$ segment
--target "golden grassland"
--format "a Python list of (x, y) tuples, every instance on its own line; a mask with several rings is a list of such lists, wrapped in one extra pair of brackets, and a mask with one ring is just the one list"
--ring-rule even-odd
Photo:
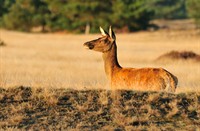
[(143, 32), (127, 34), (117, 34), (118, 56), (120, 64), (125, 67), (133, 67), (137, 68), (146, 67), (163, 67), (178, 77), (179, 83), (176, 94), (172, 94), (163, 92), (144, 92), (120, 90), (114, 91), (104, 89), (109, 89), (106, 79), (101, 54), (93, 51), (85, 50), (82, 46), (84, 42), (100, 37), (100, 34), (89, 35), (55, 34), (32, 34), (0, 30), (0, 38), (6, 45), (0, 47), (0, 130), (153, 130), (200, 130), (200, 63), (191, 60), (187, 61), (179, 60), (165, 61), (167, 60), (155, 61), (159, 56), (172, 50), (183, 51), (192, 51), (200, 55), (200, 37), (196, 31), (169, 31)]
[[(6, 46), (0, 46), (0, 86), (5, 88), (19, 86), (41, 87), (46, 88), (61, 88), (84, 89), (91, 89), (108, 88), (102, 60), (101, 53), (90, 51), (83, 48), (83, 43), (90, 40), (100, 37), (100, 34), (88, 35), (79, 35), (52, 33), (53, 34), (25, 33), (14, 32), (12, 31), (0, 30), (0, 37), (6, 44)], [(147, 67), (163, 67), (178, 77), (179, 81), (177, 92), (192, 91), (199, 91), (200, 87), (200, 63), (189, 61), (179, 61), (165, 62), (164, 60), (158, 63), (154, 60), (163, 54), (173, 50), (182, 51), (192, 51), (200, 55), (200, 37), (195, 30), (192, 31), (168, 31), (144, 32), (125, 34), (117, 34), (118, 56), (120, 64), (124, 67), (132, 67), (136, 68)]]

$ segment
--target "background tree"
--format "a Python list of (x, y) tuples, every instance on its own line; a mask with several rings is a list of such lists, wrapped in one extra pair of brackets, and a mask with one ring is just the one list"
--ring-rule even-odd
[(45, 0), (43, 1), (47, 3), (47, 8), (49, 9), (50, 13), (48, 17), (49, 17), (49, 20), (47, 22), (47, 26), (50, 30), (51, 31), (67, 30), (70, 30), (70, 20), (66, 17), (64, 12), (63, 11), (63, 7), (67, 2), (66, 0), (56, 1), (49, 0)]
[[(2, 20), (3, 18), (3, 26), (9, 29), (14, 29), (24, 31), (30, 31), (32, 27), (42, 26), (42, 31), (44, 31), (44, 28), (47, 22), (48, 16), (50, 13), (47, 8), (47, 7), (46, 3), (45, 3), (40, 0), (25, 0), (27, 1), (21, 0), (15, 0), (17, 1), (13, 2), (9, 9), (8, 8), (9, 12), (4, 14)], [(4, 3), (6, 3), (5, 1)]]
[(152, 18), (161, 19), (182, 19), (187, 17), (186, 14), (187, 14), (186, 11), (185, 0), (148, 0), (150, 1), (145, 1), (147, 2), (146, 4), (148, 9), (153, 10), (154, 14), (154, 17)]
[(32, 0), (29, 2), (30, 6), (32, 6), (33, 9), (31, 11), (32, 16), (32, 20), (33, 26), (41, 26), (42, 28), (42, 32), (45, 32), (45, 27), (50, 19), (51, 18), (50, 15), (51, 13), (48, 8), (47, 3), (43, 2), (45, 1), (39, 0)]
[[(88, 23), (91, 27), (91, 32), (93, 32), (97, 31), (97, 26), (102, 25), (108, 26), (109, 20), (109, 18), (108, 18), (111, 11), (111, 2), (104, 0), (98, 0), (94, 1), (90, 0), (85, 0), (84, 2), (81, 0), (75, 0), (77, 1), (69, 0), (65, 0), (57, 2), (49, 0), (46, 0), (46, 1), (49, 5), (50, 10), (59, 17), (55, 17), (54, 22), (59, 23), (64, 23), (60, 26), (61, 28), (65, 27), (65, 29), (77, 32), (84, 32), (86, 26)], [(52, 23), (51, 26), (53, 26)]]
[(8, 13), (3, 16), (3, 24), (6, 28), (11, 29), (15, 29), (25, 31), (29, 31), (30, 28), (29, 28), (31, 25), (30, 20), (31, 22), (31, 14), (29, 10), (32, 9), (22, 0), (16, 0), (16, 2), (12, 4), (12, 5), (9, 9), (9, 13)]
[(148, 26), (148, 24), (153, 13), (152, 11), (146, 8), (148, 6), (145, 6), (146, 2), (146, 0), (133, 0), (135, 1), (129, 0), (116, 0), (114, 1), (113, 2), (113, 8), (112, 23), (115, 27), (120, 28), (124, 28), (122, 27), (127, 26), (128, 30), (132, 31), (137, 30), (146, 29)]
[(189, 17), (194, 18), (196, 22), (197, 28), (200, 28), (200, 0), (187, 0), (186, 3), (188, 13)]
[[(27, 31), (31, 31), (33, 27), (42, 27), (42, 31), (55, 31), (66, 30), (70, 32), (83, 33), (87, 29), (85, 28), (90, 26), (91, 32), (97, 32), (99, 26), (103, 26), (104, 28), (108, 28), (111, 24), (118, 31), (130, 31), (143, 30), (149, 28), (149, 21), (153, 19), (178, 19), (187, 17), (187, 11), (189, 11), (189, 16), (195, 18), (198, 24), (199, 18), (199, 13), (198, 12), (200, 0), (148, 0), (114, 0), (110, 1), (104, 0), (75, 0), (61, 0), (57, 1), (53, 0), (0, 0), (0, 26), (9, 29)], [(186, 9), (186, 4), (187, 2), (187, 10)]]
[(3, 15), (7, 14), (9, 11), (9, 10), (13, 3), (15, 3), (15, 0), (0, 0), (0, 26), (2, 26), (3, 22)]
[(9, 8), (11, 7), (14, 2), (15, 4), (15, 0), (0, 0), (0, 18), (5, 14), (9, 12)]

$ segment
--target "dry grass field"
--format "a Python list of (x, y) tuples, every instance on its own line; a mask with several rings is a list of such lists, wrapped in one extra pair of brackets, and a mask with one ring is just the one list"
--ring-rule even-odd
[(110, 91), (104, 89), (109, 89), (104, 71), (103, 62), (101, 54), (96, 52), (87, 50), (83, 48), (83, 43), (90, 40), (100, 37), (100, 34), (88, 35), (77, 35), (57, 33), (51, 34), (25, 33), (2, 30), (0, 30), (0, 39), (5, 42), (5, 46), (0, 46), (0, 130), (18, 130), (16, 129), (32, 130), (108, 130), (196, 130), (200, 129), (200, 62), (189, 60), (164, 60), (155, 61), (158, 57), (173, 50), (178, 51), (192, 51), (200, 55), (200, 37), (197, 31), (170, 31), (142, 32), (127, 34), (117, 34), (118, 55), (119, 63), (124, 67), (133, 67), (137, 68), (144, 67), (163, 67), (178, 77), (179, 82), (176, 94), (152, 92), (122, 91)]
[[(6, 87), (24, 86), (50, 88), (73, 88), (71, 89), (109, 88), (106, 83), (106, 77), (104, 72), (103, 61), (100, 53), (87, 50), (82, 46), (84, 42), (100, 37), (100, 34), (92, 35), (87, 35), (55, 34), (28, 34), (10, 31), (0, 30), (0, 37), (6, 44), (6, 46), (0, 46), (0, 87), (8, 88)], [(177, 92), (184, 91), (196, 91), (200, 89), (200, 63), (191, 61), (162, 61), (156, 62), (155, 59), (164, 54), (173, 50), (182, 51), (192, 51), (200, 55), (200, 37), (196, 31), (159, 31), (157, 32), (143, 32), (127, 34), (117, 34), (118, 56), (119, 62), (124, 67), (133, 67), (137, 68), (144, 67), (163, 67), (178, 77), (179, 81)]]

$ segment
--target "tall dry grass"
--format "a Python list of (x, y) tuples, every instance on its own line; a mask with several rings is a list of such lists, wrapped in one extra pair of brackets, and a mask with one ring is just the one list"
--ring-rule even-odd
[[(24, 86), (51, 88), (71, 88), (76, 89), (95, 88), (108, 88), (102, 60), (101, 53), (85, 50), (82, 46), (84, 42), (100, 37), (100, 34), (92, 35), (82, 35), (60, 34), (30, 34), (8, 31), (4, 30), (0, 30), (0, 37), (7, 45), (0, 47), (0, 87), (6, 88), (23, 85)], [(160, 31), (156, 32), (143, 32), (127, 34), (117, 34), (118, 58), (121, 65), (125, 67), (133, 67), (137, 68), (144, 67), (162, 67), (168, 70), (179, 78), (179, 84), (176, 92), (185, 91), (200, 91), (200, 63), (179, 61), (175, 61), (167, 63), (165, 62), (155, 62), (154, 60), (161, 55), (172, 50), (176, 50), (180, 51), (185, 50), (195, 51), (193, 52), (200, 54), (200, 38), (195, 31)]]

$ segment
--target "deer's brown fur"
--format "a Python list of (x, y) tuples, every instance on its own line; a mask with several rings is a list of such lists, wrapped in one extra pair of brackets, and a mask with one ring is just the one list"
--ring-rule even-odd
[(98, 51), (103, 53), (104, 66), (106, 74), (110, 84), (112, 90), (119, 89), (139, 90), (144, 91), (160, 91), (175, 92), (176, 87), (178, 82), (178, 79), (173, 75), (169, 72), (164, 69), (160, 68), (124, 68), (119, 65), (117, 57), (117, 54), (116, 37), (110, 26), (109, 34), (105, 32), (101, 27), (100, 30), (103, 36), (100, 38), (84, 43), (84, 46), (92, 50)]

